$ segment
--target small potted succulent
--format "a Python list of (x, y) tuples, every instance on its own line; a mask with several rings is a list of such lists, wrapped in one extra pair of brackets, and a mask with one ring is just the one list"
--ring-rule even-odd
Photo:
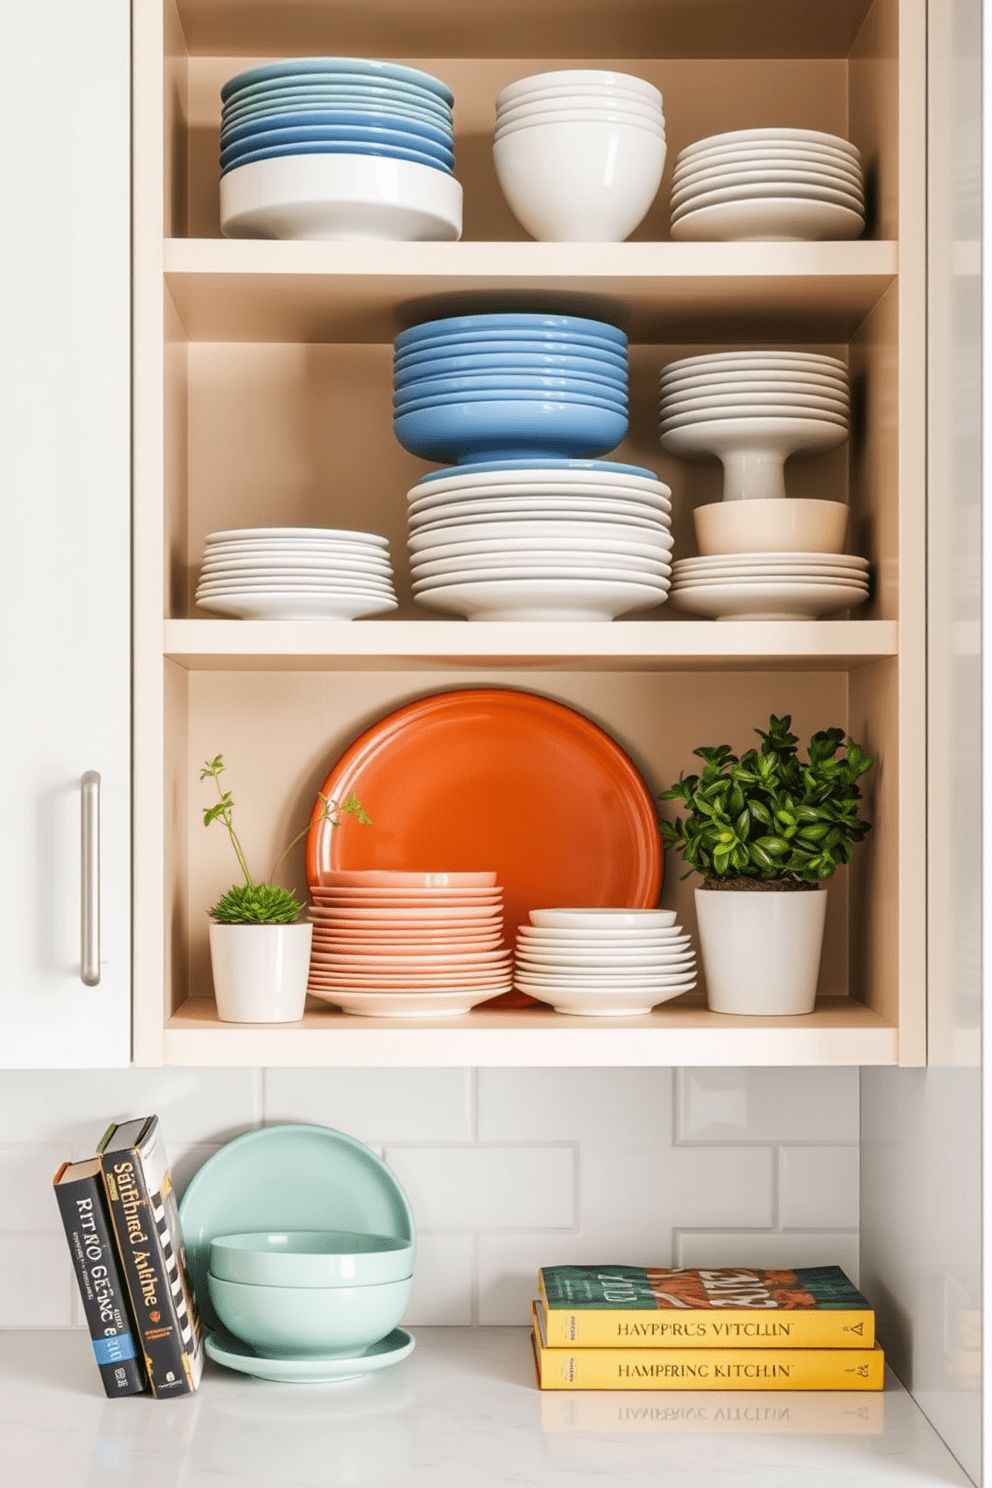
[(756, 730), (763, 744), (737, 758), (728, 744), (694, 750), (704, 762), (702, 774), (686, 776), (661, 795), (661, 801), (682, 801), (689, 815), (661, 825), (663, 844), (680, 852), (689, 869), (702, 875), (703, 885), (694, 892), (709, 1008), (720, 1012), (779, 1016), (813, 1011), (827, 902), (823, 881), (852, 859), (854, 848), (871, 828), (858, 814), (859, 779), (875, 761), (839, 727), (820, 731), (810, 738), (805, 762), (800, 759), (790, 716), (771, 716), (768, 731)]
[[(203, 820), (206, 827), (219, 820), (226, 829), (244, 879), (227, 890), (210, 910), (210, 948), (215, 993), (220, 1020), (235, 1022), (297, 1022), (304, 1013), (313, 925), (299, 919), (304, 907), (294, 892), (273, 883), (288, 853), (310, 830), (311, 822), (291, 840), (274, 864), (267, 880), (260, 882), (253, 878), (233, 823), (234, 802), (230, 792), (221, 787), (224, 760), (220, 754), (202, 766), (200, 780), (214, 779), (219, 800), (204, 810)], [(352, 792), (342, 806), (321, 794), (324, 818), (335, 828), (343, 815), (350, 815), (367, 824), (371, 819)]]

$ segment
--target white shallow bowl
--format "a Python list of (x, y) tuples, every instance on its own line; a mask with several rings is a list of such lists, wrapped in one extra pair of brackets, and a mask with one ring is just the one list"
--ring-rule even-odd
[(591, 109), (576, 105), (570, 108), (541, 108), (519, 111), (512, 119), (500, 114), (494, 133), (494, 140), (503, 139), (523, 129), (559, 124), (571, 126), (589, 124), (627, 127), (645, 130), (651, 135), (665, 143), (666, 137), (663, 121), (659, 118), (652, 120), (648, 114), (638, 114), (621, 108)]
[(761, 127), (726, 132), (706, 137), (687, 146), (680, 152), (680, 160), (687, 160), (706, 152), (735, 146), (750, 147), (755, 145), (789, 143), (815, 147), (825, 146), (833, 148), (852, 159), (860, 162), (860, 153), (856, 146), (840, 136), (822, 131), (789, 127)]
[(822, 203), (845, 209), (863, 218), (864, 206), (861, 195), (852, 191), (809, 183), (767, 183), (728, 185), (693, 191), (671, 210), (671, 222), (674, 227), (690, 214), (696, 214), (711, 207), (727, 204), (749, 204), (755, 201), (782, 201), (788, 204)]
[(725, 583), (691, 587), (672, 591), (671, 601), (676, 608), (720, 621), (747, 620), (814, 620), (824, 615), (859, 606), (866, 600), (866, 590), (859, 586), (795, 580), (788, 582), (729, 580)]
[(591, 571), (607, 576), (636, 578), (640, 575), (666, 577), (671, 574), (671, 564), (656, 558), (619, 554), (597, 553), (593, 547), (584, 550), (556, 554), (544, 552), (530, 553), (514, 549), (512, 553), (456, 556), (431, 560), (422, 559), (412, 564), (411, 571), (415, 580), (449, 574), (508, 575), (510, 570), (517, 576), (528, 576), (531, 570), (544, 576), (553, 576), (561, 570), (567, 570), (571, 577), (578, 573), (587, 574)]
[(528, 75), (505, 86), (497, 96), (497, 109), (506, 106), (510, 101), (563, 90), (581, 95), (598, 88), (630, 93), (651, 102), (660, 108), (662, 104), (662, 95), (654, 85), (637, 75), (605, 69), (558, 69)]
[(494, 620), (532, 622), (548, 621), (577, 622), (610, 620), (629, 611), (654, 607), (664, 601), (665, 592), (640, 583), (593, 580), (521, 580), (495, 581), (446, 585), (419, 593), (417, 601), (429, 607), (460, 615), (471, 621)]
[[(579, 1016), (626, 1017), (646, 1015), (655, 1007), (694, 989), (694, 980), (683, 987), (644, 989), (613, 989), (605, 987), (596, 989), (578, 990), (573, 987), (546, 989), (540, 994), (540, 1000), (551, 1005), (555, 1012)], [(532, 988), (520, 985), (519, 989), (538, 995)]]
[(215, 596), (196, 601), (200, 607), (234, 618), (261, 620), (352, 620), (383, 613), (396, 608), (396, 600), (390, 597), (336, 594), (306, 595), (246, 593), (238, 596)]
[(659, 530), (657, 542), (652, 534), (641, 534), (639, 529), (614, 528), (608, 537), (603, 531), (602, 524), (585, 524), (585, 531), (559, 535), (527, 532), (525, 523), (523, 531), (502, 536), (497, 523), (495, 534), (458, 540), (457, 533), (464, 533), (464, 528), (451, 529), (456, 541), (447, 541), (447, 529), (436, 528), (437, 541), (432, 544), (420, 539), (418, 547), (411, 546), (411, 557), (414, 562), (427, 562), (450, 558), (500, 555), (510, 552), (534, 555), (542, 553), (561, 555), (592, 550), (600, 554), (627, 555), (669, 562), (672, 542), (664, 543), (659, 539), (671, 536)]
[(570, 123), (551, 123), (523, 128), (494, 141), (493, 158), (502, 192), (519, 222), (539, 241), (582, 241), (619, 242), (625, 240), (644, 218), (656, 195), (662, 179), (667, 147), (664, 138), (636, 126), (579, 121)]
[(763, 500), (712, 503), (693, 509), (693, 519), (699, 553), (702, 557), (749, 553), (799, 553), (842, 554), (846, 538), (850, 510), (844, 502), (773, 497)]
[(861, 237), (866, 226), (863, 212), (828, 201), (784, 197), (774, 198), (756, 196), (744, 201), (726, 201), (694, 210), (672, 222), (671, 235), (674, 241), (795, 241), (852, 240)]
[(502, 994), (507, 989), (498, 987), (403, 993), (388, 993), (354, 987), (329, 989), (309, 988), (311, 994), (333, 1004), (346, 1013), (362, 1016), (392, 1018), (449, 1017), (466, 1013), (472, 1008)]
[(633, 929), (644, 930), (676, 929), (677, 921), (676, 912), (656, 908), (634, 909), (619, 907), (567, 907), (532, 908), (530, 915), (531, 924), (541, 928), (577, 930), (588, 929), (604, 935), (624, 934)]
[(255, 161), (227, 172), (220, 180), (221, 229), (225, 237), (312, 240), (455, 241), (460, 238), (462, 226), (462, 189), (455, 177), (442, 170), (398, 159), (357, 155), (310, 154)]

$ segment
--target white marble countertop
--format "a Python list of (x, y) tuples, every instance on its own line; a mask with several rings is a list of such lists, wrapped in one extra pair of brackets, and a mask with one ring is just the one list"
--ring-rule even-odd
[(528, 1332), (521, 1328), (420, 1328), (412, 1356), (378, 1375), (338, 1385), (279, 1385), (232, 1373), (210, 1363), (197, 1395), (161, 1403), (146, 1397), (106, 1401), (86, 1334), (80, 1331), (0, 1332), (0, 1482), (41, 1488), (271, 1488), (633, 1488), (723, 1488), (752, 1484), (767, 1488), (916, 1488), (971, 1484), (908, 1395), (894, 1382), (881, 1394), (710, 1392), (540, 1392), (536, 1386)]

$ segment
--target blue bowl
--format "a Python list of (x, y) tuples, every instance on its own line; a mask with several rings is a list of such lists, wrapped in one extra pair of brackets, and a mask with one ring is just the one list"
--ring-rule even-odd
[(515, 313), (485, 313), (444, 318), (409, 328), (395, 337), (394, 348), (397, 353), (438, 342), (438, 338), (456, 334), (470, 337), (508, 331), (523, 331), (552, 340), (560, 333), (567, 335), (583, 334), (618, 348), (626, 349), (627, 341), (625, 334), (617, 328), (606, 323), (575, 316), (519, 312)]
[[(479, 474), (532, 469), (537, 470), (561, 470), (580, 476), (583, 471), (607, 471), (617, 475), (629, 475), (660, 482), (657, 473), (645, 468), (610, 461), (557, 457), (523, 457), (499, 459), (483, 462), (473, 462), (473, 471)], [(422, 475), (415, 484), (420, 485), (443, 479), (461, 471), (443, 469)]]
[(488, 459), (521, 459), (526, 463), (531, 457), (590, 456), (605, 453), (621, 442), (629, 425), (625, 414), (581, 404), (476, 401), (405, 413), (394, 418), (394, 432), (403, 449), (422, 458), (460, 465)]
[[(343, 110), (300, 112), (289, 111), (266, 116), (262, 119), (243, 122), (221, 130), (221, 146), (275, 131), (317, 139), (337, 137), (334, 132), (342, 130), (352, 133), (357, 130), (374, 138), (382, 131), (384, 135), (400, 134), (410, 137), (410, 141), (421, 140), (451, 153), (453, 146), (451, 131), (417, 121), (378, 112), (350, 112)], [(394, 143), (406, 144), (405, 140), (397, 138)]]
[(423, 165), (451, 175), (452, 171), (435, 159), (418, 152), (388, 145), (354, 144), (335, 142), (323, 142), (312, 145), (289, 145), (245, 152), (222, 165), (221, 175), (245, 165), (259, 161), (284, 157), (317, 154), (338, 154), (382, 158), (390, 158)]
[(419, 88), (442, 98), (450, 105), (454, 100), (453, 92), (442, 81), (421, 70), (390, 62), (352, 57), (309, 57), (287, 59), (258, 66), (236, 75), (227, 81), (221, 89), (222, 102), (254, 85), (300, 78), (339, 78), (343, 76), (378, 78)]
[(367, 131), (353, 127), (293, 130), (262, 131), (226, 146), (220, 151), (220, 165), (224, 168), (243, 155), (257, 151), (289, 147), (289, 153), (299, 152), (300, 147), (316, 150), (325, 145), (337, 145), (350, 148), (351, 153), (364, 153), (367, 146), (379, 146), (409, 151), (451, 171), (453, 167), (453, 152), (398, 130), (385, 130), (375, 126)]
[(546, 394), (522, 392), (514, 395), (509, 392), (504, 394), (480, 392), (478, 396), (467, 396), (461, 395), (456, 398), (435, 398), (412, 401), (393, 407), (393, 420), (410, 413), (453, 407), (461, 403), (498, 402), (519, 404), (534, 403), (550, 410), (559, 406), (582, 407), (619, 414), (626, 418), (628, 414), (627, 402), (586, 397), (576, 397), (558, 393)]
[(551, 354), (522, 353), (517, 355), (479, 353), (467, 356), (426, 358), (417, 363), (408, 363), (394, 371), (393, 384), (397, 389), (431, 377), (451, 377), (516, 373), (526, 376), (573, 377), (615, 388), (627, 388), (627, 368), (623, 363), (601, 361), (595, 357), (563, 356)]

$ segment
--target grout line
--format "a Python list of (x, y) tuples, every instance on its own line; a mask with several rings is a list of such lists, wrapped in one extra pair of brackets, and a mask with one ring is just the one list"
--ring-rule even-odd
[(479, 1082), (479, 1072), (477, 1068), (469, 1067), (467, 1071), (469, 1091), (469, 1125), (471, 1142), (477, 1143), (480, 1123), (479, 1105), (480, 1101)]

